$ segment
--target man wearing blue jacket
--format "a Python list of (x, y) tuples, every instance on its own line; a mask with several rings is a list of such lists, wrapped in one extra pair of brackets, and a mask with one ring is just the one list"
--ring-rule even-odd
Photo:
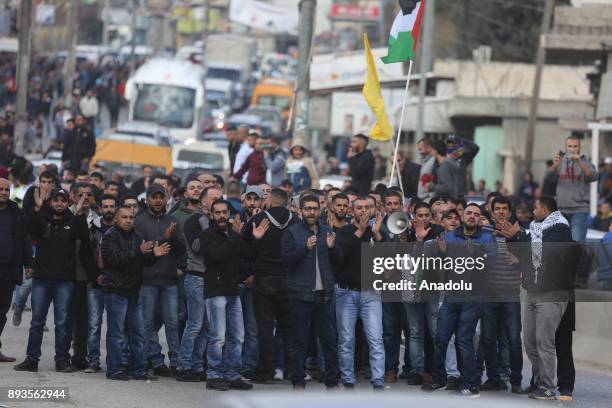
[(438, 315), (434, 354), (432, 368), (432, 380), (430, 384), (423, 385), (422, 390), (430, 392), (446, 389), (446, 380), (445, 361), (449, 342), (454, 333), (460, 351), (462, 384), (458, 392), (460, 396), (470, 398), (479, 397), (479, 381), (476, 371), (476, 358), (473, 339), (482, 308), (482, 290), (485, 286), (483, 282), (487, 269), (487, 265), (494, 265), (497, 248), (496, 241), (492, 234), (481, 229), (478, 225), (481, 215), (481, 207), (471, 202), (465, 209), (462, 219), (463, 225), (453, 231), (445, 233), (443, 237), (438, 240), (438, 254), (444, 258), (444, 265), (449, 258), (455, 260), (457, 265), (460, 258), (484, 259), (484, 269), (472, 268), (466, 268), (460, 275), (457, 267), (455, 271), (447, 270), (447, 282), (452, 280), (456, 282), (460, 280), (472, 284), (471, 290), (460, 290), (446, 291), (443, 302), (439, 310)]
[(322, 345), (325, 363), (324, 381), (327, 388), (336, 388), (338, 384), (338, 356), (334, 294), (334, 279), (331, 264), (338, 264), (342, 259), (340, 251), (335, 244), (335, 235), (330, 228), (319, 224), (320, 208), (318, 197), (306, 194), (300, 201), (301, 222), (290, 227), (284, 232), (282, 242), (282, 261), (287, 270), (287, 290), (293, 318), (290, 334), (290, 377), (295, 390), (305, 390), (305, 365), (312, 321)]

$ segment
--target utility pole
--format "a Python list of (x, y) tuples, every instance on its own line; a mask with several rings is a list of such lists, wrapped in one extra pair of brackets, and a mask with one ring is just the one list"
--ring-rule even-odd
[(202, 67), (206, 77), (207, 71), (207, 65), (206, 60), (207, 46), (209, 30), (209, 14), (210, 0), (204, 0), (203, 5), (204, 11), (202, 33)]
[(300, 0), (298, 7), (299, 11), (298, 36), (298, 72), (297, 77), (296, 92), (294, 96), (295, 114), (294, 113), (295, 120), (292, 124), (293, 133), (293, 137), (300, 137), (305, 141), (307, 134), (308, 118), (309, 114), (308, 110), (309, 98), (310, 67), (312, 51), (311, 51), (314, 29), (317, 2), (314, 0)]
[(17, 88), (16, 115), (16, 119), (14, 135), (14, 153), (18, 155), (23, 156), (25, 149), (24, 143), (25, 141), (25, 132), (27, 124), (27, 115), (26, 108), (28, 88), (28, 77), (30, 61), (31, 43), (31, 30), (32, 0), (22, 0), (21, 5), (21, 12), (18, 49), (17, 74), (16, 82)]
[(545, 43), (545, 35), (549, 33), (554, 7), (554, 0), (546, 0), (542, 22), (536, 58), (536, 67), (533, 90), (530, 105), (525, 148), (525, 170), (530, 171), (532, 167), (534, 140), (535, 142), (535, 130), (538, 114), (538, 105), (539, 101), (542, 75), (546, 56)]
[(78, 24), (78, 0), (70, 0), (66, 2), (68, 24), (66, 40), (67, 56), (64, 65), (64, 92), (66, 103), (72, 103), (73, 83), (74, 75), (76, 67), (76, 48)]
[(136, 42), (137, 20), (138, 4), (138, 0), (132, 0), (131, 31), (132, 38), (131, 41), (130, 57), (129, 68), (130, 75), (134, 73), (136, 66), (135, 54)]
[(427, 74), (432, 68), (432, 59), (434, 43), (435, 21), (435, 0), (427, 0), (425, 4), (423, 27), (424, 32), (421, 44), (422, 48), (420, 64), (419, 101), (417, 119), (417, 136), (416, 140), (421, 140), (424, 136), (425, 99), (427, 86)]
[(102, 15), (103, 17), (103, 45), (106, 47), (110, 46), (109, 45), (109, 34), (110, 12), (110, 0), (104, 0), (103, 3)]

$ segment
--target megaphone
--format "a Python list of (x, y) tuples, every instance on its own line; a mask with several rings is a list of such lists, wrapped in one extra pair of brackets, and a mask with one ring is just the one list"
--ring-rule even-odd
[(408, 229), (410, 225), (410, 220), (409, 216), (402, 212), (397, 211), (391, 214), (387, 219), (386, 225), (390, 232), (395, 235), (400, 235)]

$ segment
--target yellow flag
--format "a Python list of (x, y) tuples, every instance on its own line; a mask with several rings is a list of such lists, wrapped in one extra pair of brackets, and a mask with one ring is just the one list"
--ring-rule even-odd
[(369, 135), (371, 139), (381, 141), (387, 141), (391, 139), (393, 131), (386, 112), (383, 98), (376, 68), (370, 47), (367, 34), (364, 34), (364, 43), (367, 66), (367, 73), (362, 93), (366, 101), (370, 108), (376, 116), (376, 122), (374, 126), (370, 131)]

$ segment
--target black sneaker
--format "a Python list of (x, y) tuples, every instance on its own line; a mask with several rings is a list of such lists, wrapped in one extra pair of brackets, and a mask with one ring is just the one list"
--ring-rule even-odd
[(422, 383), (422, 376), (419, 374), (409, 374), (407, 378), (407, 384), (410, 385), (421, 385)]
[(552, 391), (547, 389), (541, 388), (536, 389), (536, 390), (529, 394), (529, 398), (533, 399), (544, 400), (552, 400), (556, 399), (556, 394)]
[(354, 389), (354, 384), (348, 383), (347, 384), (343, 384), (343, 386), (344, 390), (349, 391), (355, 390)]
[(223, 378), (212, 378), (214, 379), (209, 379), (207, 380), (206, 389), (220, 391), (228, 391), (230, 388), (230, 383), (226, 380)]
[(38, 362), (35, 361), (27, 358), (20, 364), (14, 366), (14, 370), (19, 371), (38, 372)]
[(160, 378), (152, 374), (146, 373), (140, 376), (136, 376), (132, 377), (134, 380), (149, 381), (156, 381)]
[(177, 381), (186, 382), (200, 382), (200, 380), (199, 375), (195, 374), (195, 373), (188, 369), (189, 370), (176, 370), (174, 376)]
[(268, 385), (272, 385), (275, 384), (275, 380), (274, 377), (266, 377), (258, 375), (252, 380), (251, 381), (256, 384)]
[(487, 380), (480, 388), (480, 391), (502, 391), (507, 390), (507, 386), (504, 382), (498, 381)]
[(569, 390), (560, 389), (559, 391), (559, 395), (557, 396), (557, 400), (564, 401), (573, 401), (573, 392)]
[(101, 371), (101, 369), (100, 365), (96, 364), (91, 364), (83, 371), (86, 373), (96, 373), (100, 371)]
[(195, 373), (198, 377), (200, 381), (201, 382), (206, 382), (207, 380), (207, 375), (205, 371), (201, 371), (203, 372), (197, 372)]
[(383, 392), (385, 389), (384, 385), (374, 385), (373, 387), (373, 391), (376, 392)]
[(15, 327), (19, 327), (22, 321), (22, 314), (23, 310), (19, 309), (15, 309), (13, 314), (13, 318), (12, 320), (13, 324)]
[(243, 379), (238, 379), (233, 381), (229, 382), (229, 387), (230, 389), (239, 390), (249, 390), (253, 389), (253, 384), (248, 383), (242, 380)]
[(173, 373), (165, 364), (158, 367), (153, 368), (153, 373), (155, 376), (162, 377), (172, 377)]
[(106, 377), (110, 380), (123, 381), (129, 381), (130, 379), (129, 375), (127, 373), (123, 372), (118, 372), (120, 373), (117, 373)]
[(84, 370), (88, 368), (88, 364), (86, 360), (73, 360), (71, 363), (71, 365), (73, 369), (73, 371), (80, 371)]
[(465, 388), (460, 390), (455, 394), (455, 395), (462, 398), (476, 398), (480, 397), (480, 394), (477, 388), (471, 388), (473, 389)]
[(447, 389), (447, 384), (439, 384), (432, 382), (433, 383), (429, 383), (423, 384), (420, 389), (426, 392), (433, 392)]
[(522, 393), (522, 389), (520, 384), (512, 384), (511, 387), (511, 392), (516, 394), (520, 394)]
[(457, 391), (460, 389), (461, 385), (461, 379), (457, 377), (448, 377), (447, 380), (447, 385), (446, 389), (450, 391)]
[(55, 366), (55, 370), (56, 372), (67, 373), (71, 373), (75, 371), (75, 370), (76, 369), (66, 362), (56, 362)]

